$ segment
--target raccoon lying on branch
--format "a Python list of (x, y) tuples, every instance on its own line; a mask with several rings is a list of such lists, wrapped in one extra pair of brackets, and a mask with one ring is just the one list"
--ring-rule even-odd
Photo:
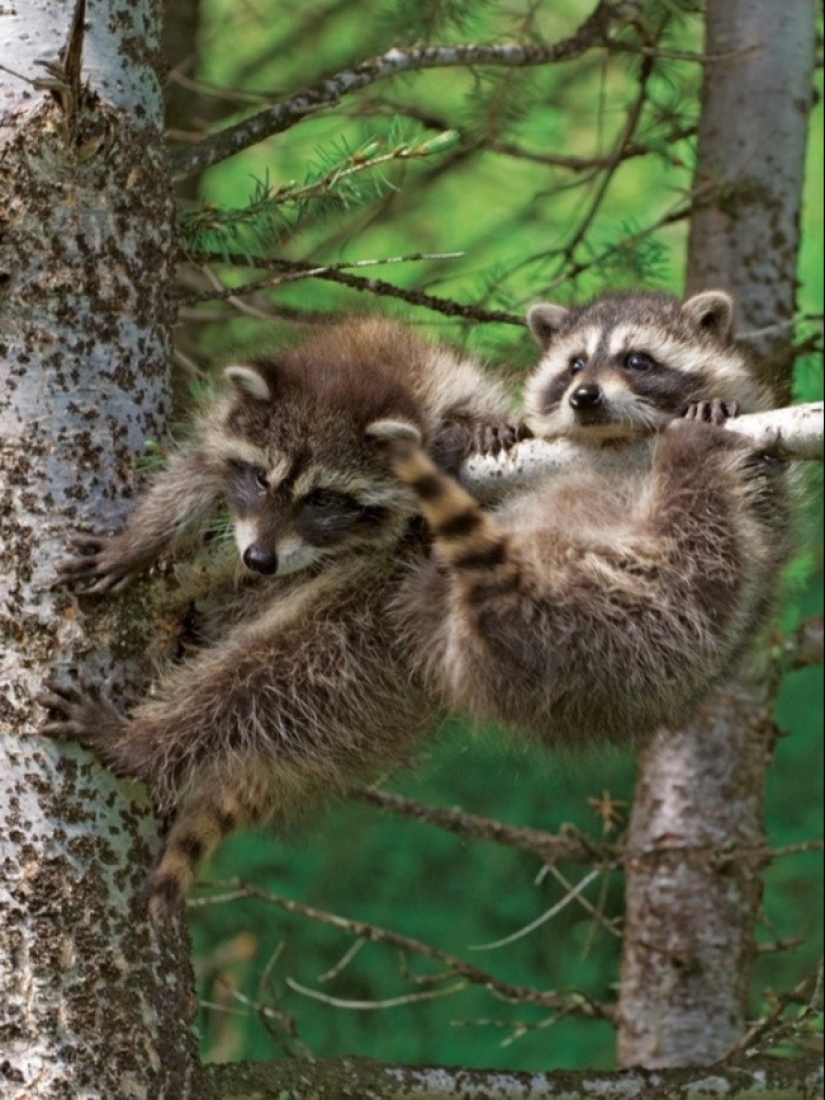
[[(537, 305), (527, 319), (542, 348), (542, 360), (526, 387), (527, 423), (538, 437), (570, 439), (578, 445), (572, 464), (488, 515), (458, 483), (435, 468), (419, 445), (413, 424), (388, 420), (369, 429), (388, 442), (392, 465), (402, 483), (414, 490), (435, 538), (435, 552), (406, 580), (399, 609), (415, 667), (423, 670), (428, 693), (481, 719), (493, 718), (553, 745), (644, 737), (663, 724), (680, 723), (716, 679), (732, 670), (771, 612), (781, 568), (789, 556), (791, 523), (784, 465), (735, 433), (718, 428), (728, 416), (766, 408), (770, 403), (731, 337), (732, 301), (722, 292), (706, 292), (682, 303), (654, 294), (610, 294), (579, 310)], [(647, 461), (640, 466), (592, 464), (598, 453), (659, 430)]]

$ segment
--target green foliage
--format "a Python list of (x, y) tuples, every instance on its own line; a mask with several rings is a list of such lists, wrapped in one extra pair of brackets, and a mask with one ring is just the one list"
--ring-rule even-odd
[[(250, 308), (241, 313), (222, 298), (199, 306), (182, 340), (187, 356), (207, 366), (245, 347), (276, 343), (324, 315), (350, 309), (393, 309), (517, 374), (535, 361), (534, 345), (520, 328), (422, 309), (403, 297), (418, 290), (465, 305), (519, 312), (543, 296), (579, 300), (612, 285), (643, 285), (679, 292), (682, 284), (701, 66), (679, 57), (659, 57), (646, 80), (643, 105), (631, 126), (642, 70), (637, 51), (524, 70), (479, 68), (426, 71), (375, 84), (205, 173), (199, 206), (181, 215), (183, 239), (229, 290), (250, 279), (228, 260), (238, 254), (261, 268), (273, 258), (280, 274), (299, 261), (326, 269), (326, 278), (279, 279), (243, 298)], [(344, 1001), (373, 1001), (452, 986), (453, 977), (423, 982), (437, 967), (371, 943), (339, 967), (353, 941), (346, 934), (257, 902), (239, 901), (192, 909), (204, 1052), (209, 1058), (264, 1058), (308, 1048), (316, 1055), (359, 1054), (399, 1061), (539, 1069), (613, 1064), (613, 1036), (609, 1026), (570, 1014), (555, 1022), (537, 1006), (510, 1004), (480, 986), (379, 1012), (327, 1006), (291, 989), (286, 979)], [(498, 951), (474, 952), (470, 946), (506, 937), (558, 902), (564, 889), (525, 854), (482, 841), (468, 841), (352, 803), (333, 808), (323, 820), (292, 837), (236, 836), (222, 847), (204, 876), (215, 881), (241, 877), (267, 891), (422, 939), (512, 982), (581, 993), (600, 1003), (614, 1000), (620, 944), (605, 926), (622, 914), (621, 880), (616, 872), (588, 886), (583, 898), (603, 919), (574, 902), (534, 933)], [(282, 97), (397, 44), (558, 40), (573, 31), (586, 13), (573, 1), (503, 5), (462, 0), (326, 0), (283, 4), (276, 20), (228, 0), (203, 0), (199, 77), (220, 86)], [(392, 786), (417, 799), (555, 832), (569, 821), (599, 840), (603, 828), (587, 799), (632, 797), (633, 760), (612, 752), (565, 759), (476, 737), (457, 726)], [(766, 814), (770, 844), (790, 846), (821, 835), (822, 672), (806, 669), (786, 675), (776, 712), (782, 736), (770, 778)], [(822, 905), (813, 852), (779, 859), (767, 869), (761, 944), (799, 937), (794, 952), (761, 953), (756, 965), (751, 1008), (761, 1012), (769, 989), (789, 989), (809, 974), (821, 950)], [(822, 153), (821, 106), (812, 131), (800, 269), (802, 311), (822, 317)], [(618, 36), (630, 50), (662, 28), (657, 44), (681, 55), (702, 49), (701, 21), (694, 2), (647, 0)], [(822, 608), (822, 541), (812, 539), (792, 571), (780, 627), (789, 631)], [(391, 279), (400, 294), (374, 305), (364, 292), (335, 280), (342, 264), (399, 259), (365, 277)], [(810, 353), (796, 364), (795, 396), (806, 401), (822, 395), (822, 357)], [(569, 881), (579, 881), (588, 868), (561, 866)], [(794, 334), (802, 342), (817, 328), (816, 319)], [(267, 1006), (270, 1015), (253, 1011), (242, 997)]]
[(418, 0), (392, 0), (386, 5), (381, 21), (391, 41), (398, 45), (442, 43), (450, 37), (463, 36), (469, 32), (480, 7), (489, 6), (490, 0), (481, 3), (477, 0), (428, 0), (424, 4)]
[(280, 241), (308, 223), (376, 201), (394, 186), (382, 170), (394, 162), (425, 158), (445, 152), (455, 145), (459, 136), (456, 131), (446, 131), (429, 138), (404, 139), (397, 119), (390, 128), (389, 147), (379, 137), (370, 137), (353, 150), (345, 137), (317, 146), (307, 164), (303, 184), (291, 181), (274, 188), (267, 178), (257, 181), (247, 206), (234, 210), (211, 206), (182, 213), (179, 224), (184, 248), (192, 254), (219, 257), (228, 263), (233, 255), (239, 255), (252, 261), (276, 249)]

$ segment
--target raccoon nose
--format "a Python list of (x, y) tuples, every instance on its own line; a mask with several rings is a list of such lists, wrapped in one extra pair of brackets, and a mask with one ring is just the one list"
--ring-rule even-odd
[(569, 396), (569, 402), (572, 407), (576, 409), (582, 409), (593, 408), (601, 403), (603, 395), (601, 388), (597, 383), (586, 383), (577, 387)]
[(244, 552), (242, 556), (243, 563), (249, 569), (264, 574), (272, 574), (277, 570), (278, 560), (275, 552), (262, 545), (252, 544)]

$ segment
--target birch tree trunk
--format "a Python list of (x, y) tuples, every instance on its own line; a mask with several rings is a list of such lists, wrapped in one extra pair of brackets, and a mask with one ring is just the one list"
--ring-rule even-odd
[[(96, 676), (115, 663), (137, 683), (145, 673), (133, 659), (155, 628), (136, 599), (101, 609), (49, 588), (68, 530), (116, 527), (135, 488), (134, 456), (164, 429), (170, 320), (168, 287), (171, 252), (172, 209), (161, 147), (161, 103), (157, 73), (160, 0), (98, 0), (89, 9), (85, 42), (83, 5), (31, 0), (0, 10), (0, 158), (3, 200), (0, 246), (0, 452), (3, 478), (0, 493), (2, 671), (0, 675), (0, 988), (0, 1092), (5, 1100), (159, 1100), (206, 1096), (196, 1077), (188, 944), (181, 926), (157, 939), (143, 916), (140, 894), (159, 828), (145, 795), (116, 780), (76, 745), (58, 745), (37, 734), (44, 714), (33, 701), (45, 674), (82, 665), (94, 651)], [(49, 71), (34, 62), (46, 54), (56, 62)]]
[[(619, 1054), (623, 1066), (667, 1067), (708, 1064), (724, 1056), (744, 1033), (749, 969), (754, 949), (753, 929), (761, 891), (758, 862), (746, 852), (763, 840), (762, 808), (765, 773), (772, 749), (771, 690), (762, 653), (743, 673), (741, 683), (711, 697), (693, 721), (679, 733), (662, 731), (642, 756), (628, 843), (626, 920), (620, 1003)], [(728, 54), (726, 61), (706, 65), (696, 179), (697, 209), (691, 226), (687, 290), (721, 285), (736, 292), (740, 305), (740, 325), (748, 330), (771, 329), (761, 340), (762, 352), (777, 352), (790, 342), (808, 113), (811, 104), (816, 16), (812, 0), (731, 2), (708, 0), (705, 52)], [(789, 376), (775, 386), (780, 402), (790, 394)], [(728, 846), (730, 857), (717, 854)]]

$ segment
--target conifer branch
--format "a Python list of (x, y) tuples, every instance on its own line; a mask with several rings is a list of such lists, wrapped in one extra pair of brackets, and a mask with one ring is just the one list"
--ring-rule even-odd
[(342, 97), (378, 81), (403, 73), (446, 67), (489, 66), (522, 67), (551, 64), (576, 58), (592, 48), (609, 44), (608, 32), (612, 24), (626, 17), (626, 4), (619, 0), (599, 0), (594, 10), (572, 35), (553, 44), (474, 44), (437, 47), (392, 48), (383, 54), (318, 82), (298, 94), (221, 131), (194, 147), (180, 151), (169, 158), (172, 175), (178, 178), (202, 171), (277, 133), (282, 132), (312, 113), (337, 104)]

